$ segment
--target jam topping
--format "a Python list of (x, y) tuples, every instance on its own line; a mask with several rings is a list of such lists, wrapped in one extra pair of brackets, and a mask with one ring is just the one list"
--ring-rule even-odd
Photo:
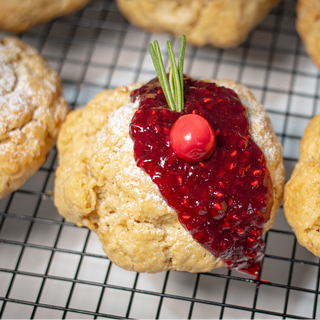
[[(169, 205), (176, 210), (180, 222), (191, 234), (193, 238), (216, 257), (221, 259), (228, 268), (235, 268), (256, 276), (260, 269), (265, 245), (262, 234), (264, 224), (269, 219), (272, 205), (273, 189), (265, 158), (262, 152), (252, 139), (249, 130), (249, 125), (245, 109), (236, 93), (230, 89), (184, 76), (184, 108), (181, 112), (171, 111), (168, 107), (167, 102), (157, 78), (138, 89), (132, 92), (132, 100), (140, 99), (140, 105), (132, 119), (130, 127), (130, 134), (134, 142), (134, 156), (138, 166), (146, 171), (157, 186)], [(170, 131), (177, 119), (187, 114), (196, 114), (203, 117), (208, 121), (215, 133), (215, 144), (213, 152), (206, 160), (195, 163), (187, 162), (176, 155), (170, 144)]]

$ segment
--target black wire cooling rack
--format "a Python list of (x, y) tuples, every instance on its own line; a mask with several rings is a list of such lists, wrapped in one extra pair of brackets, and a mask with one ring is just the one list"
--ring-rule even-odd
[[(276, 222), (266, 236), (266, 251), (261, 277), (269, 282), (259, 283), (240, 273), (222, 268), (207, 273), (193, 274), (173, 271), (154, 274), (140, 274), (123, 270), (111, 263), (105, 255), (95, 234), (84, 228), (79, 228), (61, 218), (53, 204), (52, 195), (58, 153), (53, 149), (41, 169), (18, 190), (0, 201), (0, 319), (23, 318), (62, 319), (120, 318), (159, 319), (190, 318), (194, 319), (215, 318), (227, 319), (244, 318), (258, 319), (289, 318), (320, 318), (319, 295), (319, 259), (298, 244), (280, 209)], [(200, 48), (188, 46), (186, 51), (185, 72), (195, 77), (233, 79), (249, 87), (258, 99), (266, 108), (282, 144), (287, 180), (290, 175), (298, 157), (299, 142), (305, 127), (312, 116), (320, 111), (319, 83), (320, 75), (308, 56), (295, 30), (295, 0), (283, 0), (251, 34), (245, 43), (234, 49), (224, 50), (206, 46)], [(18, 36), (38, 49), (60, 75), (64, 84), (64, 93), (72, 109), (82, 107), (101, 90), (139, 81), (147, 81), (155, 76), (147, 48), (148, 43), (157, 38), (161, 44), (169, 37), (177, 50), (181, 41), (167, 35), (149, 33), (131, 26), (119, 13), (114, 1), (104, 0), (94, 0), (82, 10), (35, 28)]]

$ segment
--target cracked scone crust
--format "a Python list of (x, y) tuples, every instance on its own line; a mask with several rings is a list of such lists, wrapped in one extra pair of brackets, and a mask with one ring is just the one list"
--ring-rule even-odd
[(300, 146), (300, 153), (299, 160), (295, 167), (290, 179), (285, 186), (284, 205), (284, 210), (287, 221), (293, 230), (299, 243), (317, 256), (320, 256), (320, 152), (319, 148), (320, 144), (320, 114), (312, 118), (305, 130)]
[(299, 34), (305, 46), (308, 53), (313, 60), (316, 65), (320, 68), (320, 0), (299, 0), (297, 7), (297, 16), (296, 27)]
[(44, 161), (49, 150), (53, 147), (61, 125), (65, 119), (68, 111), (68, 105), (62, 95), (62, 89), (60, 80), (56, 73), (52, 71), (47, 62), (46, 63), (36, 50), (16, 38), (8, 38), (0, 39), (0, 165), (0, 198), (17, 189), (39, 168)]
[(257, 0), (253, 1), (241, 0), (133, 0), (117, 0), (117, 4), (121, 13), (134, 25), (152, 32), (165, 32), (180, 37), (185, 34), (188, 42), (198, 46), (209, 44), (223, 48), (234, 47), (238, 45), (247, 38), (250, 31), (265, 17), (272, 7), (276, 5), (280, 0)]
[[(126, 269), (141, 272), (156, 272), (172, 269), (193, 272), (203, 272), (222, 266), (220, 259), (216, 259), (212, 254), (192, 239), (192, 237), (181, 225), (174, 210), (168, 206), (148, 174), (136, 166), (133, 156), (133, 143), (129, 135), (129, 125), (139, 102), (130, 103), (130, 92), (139, 85), (133, 85), (128, 87), (121, 87), (116, 90), (107, 90), (97, 95), (84, 109), (71, 112), (61, 130), (58, 141), (59, 159), (60, 164), (56, 172), (55, 193), (55, 203), (60, 213), (67, 219), (74, 222), (79, 226), (87, 226), (98, 234), (104, 250), (111, 261)], [(282, 197), (284, 175), (280, 144), (275, 134), (265, 111), (246, 88), (231, 81), (216, 80), (217, 84), (233, 88), (239, 95), (247, 110), (253, 137), (265, 153), (274, 186), (274, 202), (271, 220), (265, 225), (265, 230), (269, 229), (273, 222)]]
[(86, 5), (91, 0), (27, 0), (29, 1), (21, 0), (0, 0), (0, 29), (1, 29), (13, 32), (22, 32), (37, 24), (46, 22), (80, 9)]

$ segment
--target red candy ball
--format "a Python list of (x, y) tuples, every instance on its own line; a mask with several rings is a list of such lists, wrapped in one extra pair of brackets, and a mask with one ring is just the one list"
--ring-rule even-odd
[(188, 162), (193, 163), (199, 162), (205, 160), (212, 154), (215, 144), (215, 135), (211, 126), (207, 120), (201, 116), (194, 114), (187, 114), (179, 118), (174, 124), (170, 132), (170, 145), (175, 154), (180, 158)]

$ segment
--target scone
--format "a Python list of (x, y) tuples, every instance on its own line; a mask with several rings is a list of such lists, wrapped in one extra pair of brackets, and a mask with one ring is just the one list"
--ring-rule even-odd
[(79, 10), (87, 4), (91, 0), (27, 0), (29, 1), (13, 0), (9, 1), (5, 0), (0, 0), (0, 29), (18, 33), (25, 31), (33, 26), (37, 24), (44, 23), (61, 16), (66, 15), (74, 11)]
[(9, 37), (0, 40), (0, 164), (0, 198), (17, 189), (32, 175), (36, 172), (45, 160), (49, 150), (53, 147), (61, 125), (65, 119), (68, 111), (68, 105), (62, 94), (62, 86), (58, 76), (43, 59), (36, 50), (18, 39)]
[(313, 60), (316, 65), (320, 68), (320, 6), (320, 2), (317, 0), (299, 0), (297, 7), (297, 15), (296, 28), (306, 48), (307, 52)]
[(268, 13), (272, 7), (279, 3), (280, 0), (257, 0), (253, 1), (241, 0), (166, 0), (162, 1), (152, 0), (117, 0), (117, 4), (120, 11), (133, 25), (147, 30), (151, 32), (165, 32), (180, 37), (185, 34), (189, 42), (194, 45), (199, 46), (210, 44), (217, 47), (224, 48), (236, 47), (241, 43), (246, 40), (249, 34), (255, 27)]
[[(157, 95), (162, 103), (165, 99), (156, 79), (146, 85), (136, 84), (121, 87), (115, 90), (106, 90), (99, 94), (82, 109), (71, 112), (63, 125), (58, 139), (59, 165), (56, 172), (55, 191), (55, 204), (62, 215), (79, 226), (85, 226), (97, 233), (105, 251), (110, 260), (123, 268), (140, 272), (158, 272), (171, 269), (192, 272), (204, 272), (223, 265), (231, 266), (206, 249), (208, 244), (202, 245), (200, 232), (191, 234), (194, 229), (190, 216), (174, 209), (169, 202), (180, 197), (180, 191), (169, 190), (172, 196), (170, 201), (164, 198), (163, 193), (169, 184), (168, 180), (161, 183), (159, 171), (151, 176), (146, 171), (156, 165), (164, 168), (173, 178), (173, 185), (181, 186), (188, 178), (184, 173), (185, 167), (196, 168), (206, 175), (206, 166), (211, 162), (210, 158), (195, 164), (189, 164), (176, 159), (173, 155), (160, 157), (159, 161), (135, 160), (134, 151), (155, 150), (156, 146), (149, 145), (142, 148), (132, 137), (133, 132), (142, 131), (137, 122), (137, 116), (142, 116), (139, 106), (142, 102), (142, 96), (146, 97), (146, 103)], [(271, 188), (271, 198), (268, 207), (270, 218), (263, 226), (263, 231), (267, 231), (273, 223), (282, 198), (284, 171), (281, 153), (282, 147), (274, 132), (270, 121), (265, 110), (244, 86), (228, 80), (214, 80), (216, 86), (209, 80), (200, 82), (185, 76), (185, 94), (190, 97), (191, 83), (199, 83), (201, 87), (200, 92), (206, 93), (206, 87), (210, 85), (214, 90), (231, 91), (232, 103), (242, 103), (249, 119), (250, 135), (263, 152), (258, 161), (265, 162), (272, 181), (260, 170), (252, 170), (251, 190), (243, 193), (251, 193), (259, 183), (254, 177), (262, 176), (261, 188), (264, 184)], [(228, 199), (222, 194), (203, 185), (197, 186), (198, 176), (194, 175), (190, 181), (191, 185), (184, 185), (184, 191), (189, 195), (195, 190), (203, 193), (202, 199), (208, 196), (208, 189), (215, 201), (209, 208), (201, 207), (201, 198), (196, 199), (186, 196), (182, 206), (189, 207), (194, 200), (194, 210), (203, 221), (209, 216), (218, 221), (224, 216), (226, 224), (235, 221), (236, 230), (234, 235), (250, 232), (248, 248), (256, 248), (255, 239), (261, 236), (262, 231), (255, 228), (254, 223), (243, 230), (237, 220), (238, 216), (227, 208), (241, 207), (236, 198)], [(164, 133), (169, 130), (170, 125), (162, 127), (157, 125), (157, 111), (166, 114), (171, 112), (167, 109), (155, 108), (147, 119), (150, 136), (163, 129)], [(239, 154), (238, 163), (221, 162), (220, 175), (224, 175), (224, 164), (228, 164), (228, 170), (235, 170), (237, 177), (246, 176), (245, 171), (251, 169), (240, 165), (247, 160)], [(224, 152), (229, 153), (228, 147), (223, 152), (219, 149), (224, 136), (230, 135), (216, 124), (215, 131), (217, 152), (213, 151), (212, 157), (222, 157)], [(251, 207), (241, 214), (253, 219), (256, 213), (259, 221), (264, 220)], [(245, 151), (249, 136), (240, 138), (240, 149)], [(228, 181), (221, 178), (219, 190), (227, 187)], [(199, 99), (212, 108), (210, 99)], [(151, 86), (150, 99), (142, 92), (148, 92)], [(230, 150), (231, 157), (237, 157), (234, 150)], [(164, 151), (159, 147), (156, 156)], [(175, 169), (175, 163), (184, 164)], [(164, 148), (170, 144), (165, 140)], [(188, 220), (190, 224), (184, 224), (184, 220)], [(231, 103), (228, 97), (224, 102)], [(186, 102), (186, 109), (191, 105)], [(222, 242), (222, 247), (229, 245)], [(258, 200), (264, 204), (262, 197)], [(231, 258), (224, 256), (225, 261)], [(169, 165), (170, 156), (173, 160)], [(227, 117), (227, 122), (233, 122)], [(235, 97), (234, 91), (239, 97)]]
[(285, 187), (284, 208), (286, 219), (293, 230), (299, 243), (318, 256), (320, 256), (320, 236), (319, 232), (320, 210), (320, 151), (319, 147), (320, 143), (320, 115), (316, 115), (310, 122), (305, 130), (300, 146), (300, 153), (299, 160), (295, 167), (291, 177)]

